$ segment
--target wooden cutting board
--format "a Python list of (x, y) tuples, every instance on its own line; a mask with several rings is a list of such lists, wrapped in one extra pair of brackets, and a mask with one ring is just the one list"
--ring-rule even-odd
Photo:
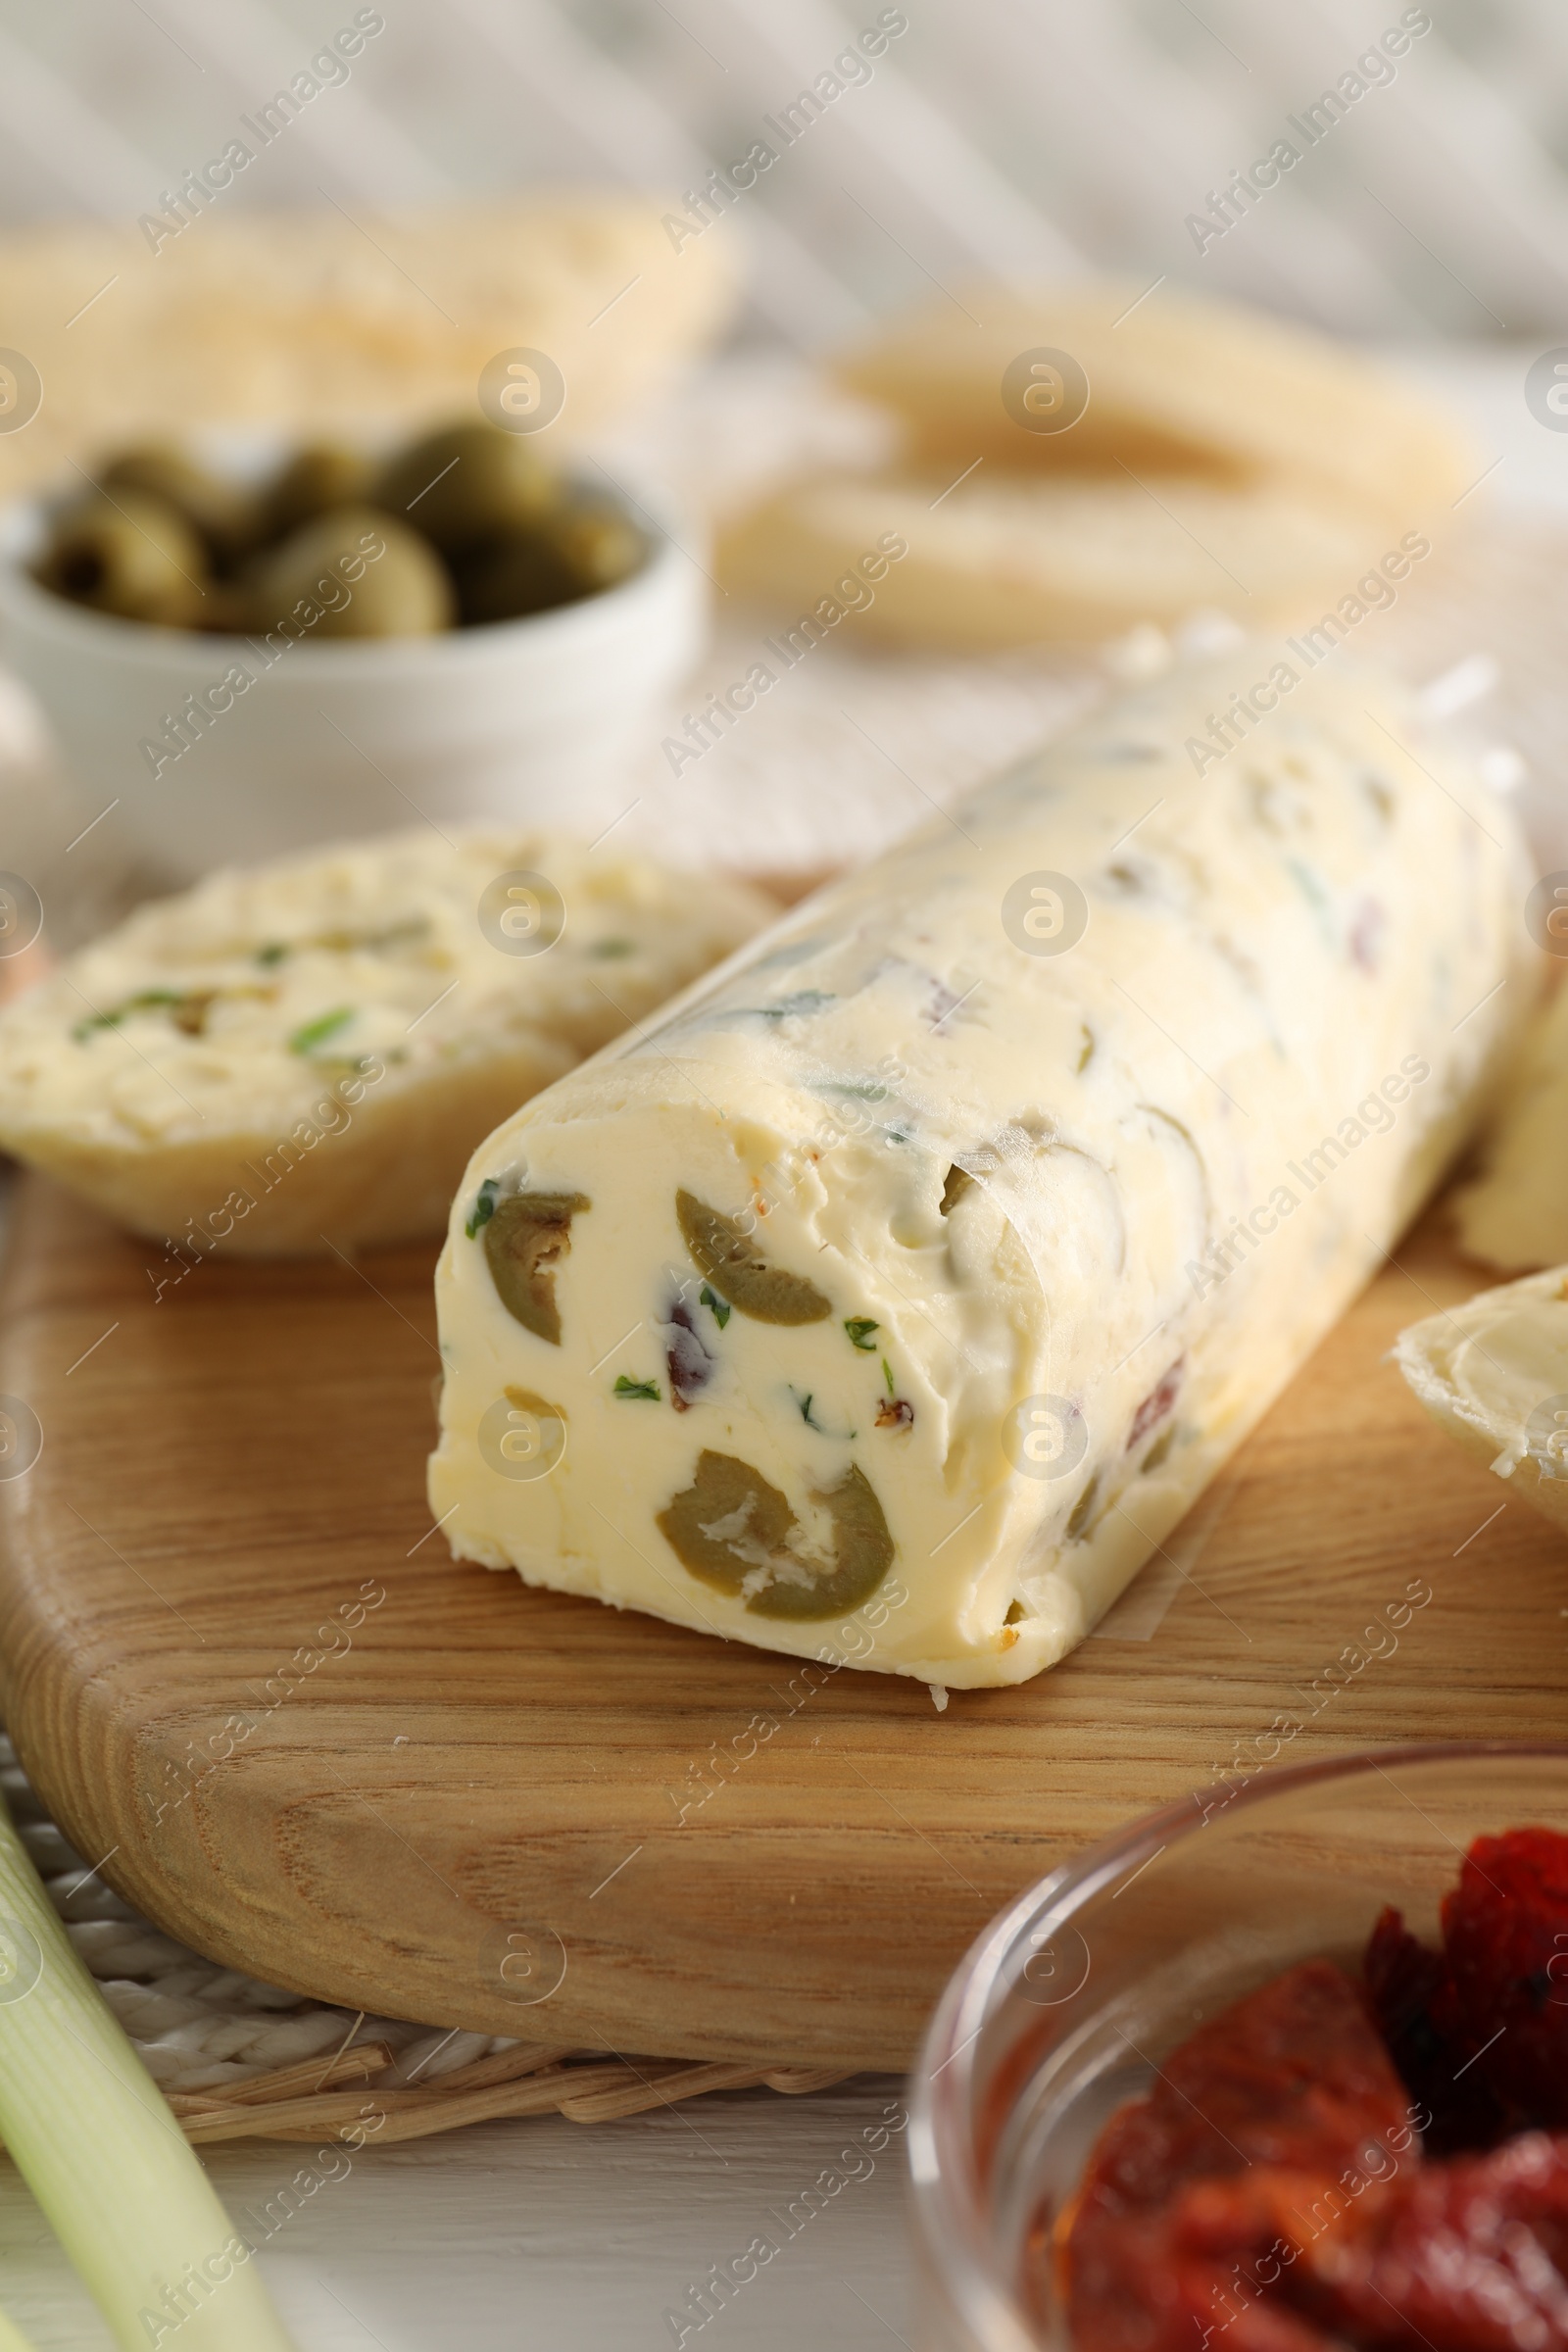
[[(28, 1404), (43, 1432), (36, 1464), (0, 1485), (0, 1648), (5, 1715), (30, 1775), (82, 1854), (171, 1935), (263, 1979), (358, 2009), (620, 2051), (897, 2067), (907, 2060), (945, 1977), (993, 1912), (1057, 1861), (1136, 1814), (1266, 1753), (1276, 1717), (1298, 1725), (1287, 1758), (1424, 1738), (1561, 1739), (1568, 1724), (1568, 1547), (1424, 1420), (1383, 1354), (1400, 1326), (1483, 1284), (1430, 1227), (1408, 1241), (1107, 1622), (1064, 1666), (1018, 1690), (956, 1693), (940, 1715), (923, 1685), (847, 1670), (833, 1675), (452, 1562), (423, 1501), (423, 1458), (433, 1433), (432, 1250), (278, 1267), (203, 1262), (175, 1283), (176, 1264), (31, 1179), (23, 1184), (0, 1311), (0, 1391)], [(1429, 1591), (1387, 1654), (1331, 1679), (1321, 1672), (1413, 1588)]]

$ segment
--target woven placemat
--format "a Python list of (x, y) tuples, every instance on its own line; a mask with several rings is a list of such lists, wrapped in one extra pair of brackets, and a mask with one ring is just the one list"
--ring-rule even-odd
[(380, 2146), (488, 2120), (555, 2114), (582, 2123), (617, 2120), (716, 2092), (764, 2087), (783, 2094), (808, 2093), (848, 2079), (843, 2071), (649, 2058), (424, 2027), (314, 2002), (208, 1961), (147, 1924), (72, 1848), (26, 1779), (9, 1740), (0, 1736), (0, 1788), (69, 1936), (190, 2140), (201, 2144), (249, 2136), (304, 2141), (325, 2134)]

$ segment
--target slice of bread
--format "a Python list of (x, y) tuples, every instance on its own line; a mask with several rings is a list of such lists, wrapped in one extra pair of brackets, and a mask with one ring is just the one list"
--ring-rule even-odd
[(720, 224), (679, 254), (671, 247), (659, 199), (617, 191), (563, 188), (554, 194), (479, 198), (415, 210), (347, 215), (327, 205), (285, 211), (213, 208), (147, 216), (142, 225), (52, 222), (0, 237), (0, 307), (8, 340), (41, 375), (47, 393), (27, 428), (0, 435), (0, 494), (7, 495), (145, 435), (167, 438), (172, 416), (191, 424), (257, 424), (314, 434), (476, 414), (476, 385), (488, 363), (517, 347), (543, 352), (563, 374), (565, 399), (546, 445), (570, 447), (611, 417), (647, 409), (680, 367), (720, 334), (737, 300), (739, 248)]
[(1189, 476), (1161, 477), (1148, 488), (1134, 479), (1027, 475), (983, 467), (949, 492), (941, 475), (817, 479), (791, 486), (740, 520), (720, 545), (720, 568), (727, 585), (801, 613), (797, 631), (816, 612), (820, 634), (853, 610), (858, 634), (981, 650), (1050, 639), (1091, 642), (1144, 621), (1175, 623), (1199, 609), (1223, 610), (1254, 625), (1308, 618), (1348, 592), (1380, 549), (1344, 510), (1282, 488), (1239, 488)]
[[(1302, 325), (1159, 284), (1142, 300), (1137, 286), (1100, 280), (1033, 293), (982, 287), (967, 294), (968, 318), (949, 301), (903, 316), (847, 355), (837, 371), (843, 385), (900, 417), (910, 457), (956, 469), (976, 459), (1051, 473), (1128, 465), (1141, 474), (1188, 471), (1238, 484), (1277, 479), (1373, 511), (1406, 528), (1456, 498), (1482, 467), (1463, 432), (1419, 389)], [(1088, 379), (1088, 405), (1066, 430), (1039, 430), (1022, 402), (1030, 354), (1065, 352)]]
[(777, 908), (750, 886), (541, 833), (467, 832), (449, 843), (424, 828), (245, 871), (220, 871), (186, 894), (145, 906), (0, 1012), (0, 1146), (69, 1184), (118, 1221), (143, 1236), (244, 1255), (318, 1254), (439, 1233), (467, 1156), (501, 1118), (749, 938)]

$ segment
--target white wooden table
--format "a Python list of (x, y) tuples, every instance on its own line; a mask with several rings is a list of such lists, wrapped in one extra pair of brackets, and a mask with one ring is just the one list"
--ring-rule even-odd
[[(859, 2138), (863, 2129), (904, 2110), (897, 2080), (873, 2079), (803, 2100), (745, 2093), (615, 2124), (581, 2127), (559, 2118), (481, 2126), (380, 2153), (368, 2148), (343, 2173), (348, 2152), (258, 2142), (209, 2150), (210, 2172), (234, 2220), (278, 2218), (260, 2264), (301, 2352), (672, 2352), (684, 2325), (686, 2346), (736, 2352), (909, 2342), (903, 2132), (873, 2157)], [(111, 2352), (111, 2339), (19, 2180), (0, 2168), (0, 2299), (42, 2352)], [(729, 2266), (760, 2236), (780, 2249), (702, 2326), (689, 2295), (713, 2266)], [(279, 2196), (304, 2165), (321, 2183), (289, 2214)]]
[[(781, 2352), (807, 2341), (820, 2352), (912, 2340), (903, 2132), (867, 2168), (859, 2133), (903, 2096), (896, 2081), (869, 2079), (802, 2100), (742, 2093), (614, 2125), (582, 2127), (558, 2119), (490, 2125), (355, 2159), (351, 2173), (318, 2187), (276, 2230), (261, 2262), (302, 2352), (651, 2352), (682, 2343), (732, 2352)], [(1539, 427), (1523, 404), (1523, 373), (1537, 352), (1494, 348), (1426, 353), (1411, 364), (1472, 416), (1489, 458), (1502, 458), (1486, 494), (1513, 507), (1568, 509), (1568, 437)], [(43, 2352), (96, 2352), (110, 2341), (16, 2176), (0, 2161), (0, 2297)], [(263, 2213), (315, 2151), (254, 2142), (208, 2152), (213, 2178), (231, 2209)], [(779, 2241), (779, 2252), (701, 2328), (688, 2297), (713, 2266), (731, 2263), (760, 2235)], [(790, 2209), (807, 2210), (806, 2191), (852, 2169), (858, 2173), (788, 2234)], [(838, 2161), (852, 2142), (862, 2150), (852, 2167)]]

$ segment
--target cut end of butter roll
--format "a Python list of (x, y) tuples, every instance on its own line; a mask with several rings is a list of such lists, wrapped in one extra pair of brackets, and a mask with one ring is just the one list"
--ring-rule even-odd
[(222, 871), (183, 895), (147, 906), (0, 1012), (0, 1147), (64, 1181), (132, 1231), (175, 1245), (183, 1259), (161, 1269), (170, 1280), (215, 1247), (234, 1255), (319, 1254), (440, 1233), (463, 1166), (475, 1144), (499, 1119), (753, 934), (774, 906), (747, 887), (537, 832), (467, 831), (451, 840), (420, 829), (245, 871)]
[(1333, 663), (1310, 673), (1254, 647), (1120, 700), (860, 872), (819, 893), (646, 1027), (549, 1089), (487, 1140), (467, 1168), (436, 1280), (446, 1384), (429, 1498), (457, 1556), (760, 1646), (964, 1687), (1024, 1681), (1073, 1648), (1168, 1532), (1335, 1318), (1434, 1182), (1468, 1122), (1480, 1073), (1532, 990), (1518, 918), (1524, 853), (1466, 755), (1389, 681)]
[(1510, 1484), (1510, 1491), (1568, 1532), (1568, 1264), (1485, 1292), (1458, 1308), (1438, 1313), (1401, 1333), (1394, 1358), (1420, 1403), (1472, 1455)]

